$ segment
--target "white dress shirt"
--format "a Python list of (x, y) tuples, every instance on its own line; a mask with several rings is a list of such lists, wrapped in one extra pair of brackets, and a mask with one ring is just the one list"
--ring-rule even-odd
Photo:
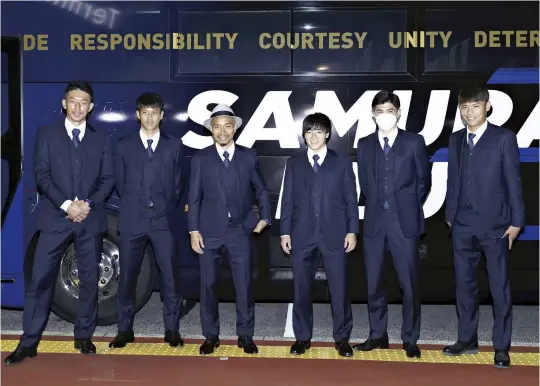
[(382, 131), (378, 130), (378, 138), (381, 146), (384, 151), (384, 145), (385, 145), (384, 141), (384, 137), (388, 137), (388, 143), (390, 147), (390, 149), (393, 145), (400, 129), (396, 127), (396, 128), (389, 133), (383, 133)]
[(313, 167), (314, 163), (313, 155), (318, 154), (319, 158), (317, 162), (320, 167), (324, 161), (325, 158), (327, 153), (327, 147), (326, 145), (320, 149), (318, 153), (316, 153), (311, 149), (309, 147), (307, 152), (308, 160)]
[(475, 136), (472, 141), (475, 146), (476, 146), (477, 143), (482, 135), (483, 135), (487, 128), (488, 121), (487, 120), (473, 133), (471, 132), (469, 126), (467, 126), (467, 135), (465, 141), (468, 143), (470, 133), (475, 134)]
[(143, 131), (142, 128), (139, 132), (144, 148), (147, 149), (148, 147), (148, 140), (151, 139), (153, 140), (151, 147), (153, 152), (155, 152), (157, 146), (160, 138), (160, 130), (159, 130), (151, 137), (147, 137)]
[[(72, 134), (73, 129), (79, 128), (80, 132), (78, 137), (81, 142), (83, 138), (85, 133), (86, 127), (86, 121), (84, 121), (78, 126), (77, 126), (66, 118), (65, 121), (65, 126), (67, 133), (70, 138), (70, 140), (73, 140), (73, 132)], [(68, 207), (70, 206), (73, 200), (67, 200), (61, 205), (61, 209), (67, 212)], [(74, 200), (78, 200), (77, 196), (76, 198), (75, 196)]]
[(227, 151), (229, 155), (229, 161), (232, 161), (233, 155), (235, 150), (235, 146), (234, 141), (229, 148), (225, 149), (218, 144), (216, 143), (215, 145), (218, 153), (222, 161), (226, 160), (225, 159), (224, 155), (223, 155), (225, 151)]

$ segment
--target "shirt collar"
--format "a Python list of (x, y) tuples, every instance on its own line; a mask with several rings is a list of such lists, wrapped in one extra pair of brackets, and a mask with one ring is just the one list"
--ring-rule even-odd
[(82, 122), (79, 126), (76, 125), (70, 121), (69, 121), (67, 117), (66, 116), (65, 123), (65, 127), (69, 135), (72, 136), (72, 130), (76, 128), (80, 130), (80, 134), (81, 138), (84, 134), (86, 129), (86, 120)]
[(139, 132), (141, 140), (145, 146), (145, 148), (148, 144), (148, 140), (151, 139), (153, 140), (152, 145), (157, 144), (158, 140), (159, 142), (160, 134), (160, 130), (156, 130), (158, 131), (151, 137), (147, 137), (143, 131), (142, 128)]
[[(475, 140), (479, 139), (487, 129), (488, 121), (486, 120), (473, 134), (475, 134)], [(468, 134), (472, 133), (470, 130), (469, 126), (467, 124), (467, 140), (468, 138)]]
[(395, 140), (398, 134), (398, 130), (401, 130), (397, 127), (389, 133), (383, 133), (382, 131), (378, 130), (378, 137), (381, 142), (385, 141), (384, 140), (384, 137), (388, 137), (389, 142), (390, 146)]
[(318, 163), (322, 163), (324, 160), (326, 156), (328, 147), (326, 145), (323, 147), (316, 153), (310, 148), (308, 147), (307, 153), (308, 159), (308, 160), (312, 161), (313, 159), (313, 155), (318, 153), (319, 157)]
[(230, 158), (231, 160), (235, 150), (235, 146), (234, 142), (233, 142), (230, 147), (225, 150), (225, 149), (218, 144), (216, 142), (215, 145), (219, 155), (223, 158), (225, 157), (223, 155), (225, 151), (227, 151), (229, 155), (229, 160)]

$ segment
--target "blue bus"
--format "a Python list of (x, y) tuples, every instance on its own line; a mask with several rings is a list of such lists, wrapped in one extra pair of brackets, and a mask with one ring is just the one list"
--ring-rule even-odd
[[(370, 109), (371, 98), (380, 89), (394, 89), (402, 101), (402, 129), (421, 133), (425, 137), (432, 164), (433, 188), (424, 206), (428, 229), (421, 242), (422, 270), (422, 299), (424, 303), (450, 303), (455, 300), (452, 250), (444, 220), (444, 198), (446, 187), (446, 150), (450, 133), (462, 127), (457, 110), (457, 93), (465, 84), (488, 84), (494, 109), (488, 120), (516, 131), (521, 152), (523, 187), (528, 223), (513, 250), (509, 268), (514, 303), (538, 304), (538, 158), (540, 109), (538, 87), (538, 23), (536, 3), (492, 3), (488, 10), (481, 3), (364, 3), (246, 2), (156, 2), (23, 1), (2, 4), (2, 307), (21, 308), (24, 303), (25, 286), (30, 278), (37, 238), (35, 213), (40, 201), (33, 174), (33, 146), (38, 127), (64, 118), (61, 103), (66, 82), (77, 79), (89, 80), (95, 91), (95, 108), (89, 119), (93, 125), (108, 131), (113, 141), (138, 129), (135, 113), (135, 99), (143, 92), (159, 92), (166, 103), (162, 130), (182, 139), (188, 151), (183, 168), (188, 173), (191, 154), (213, 143), (202, 123), (216, 103), (228, 103), (246, 122), (236, 138), (238, 144), (256, 148), (271, 196), (273, 226), (255, 239), (254, 293), (256, 301), (292, 302), (292, 264), (279, 247), (279, 208), (285, 159), (305, 146), (299, 135), (300, 123), (309, 112), (320, 111), (330, 116), (334, 126), (330, 146), (355, 158), (356, 141), (374, 130)], [(114, 192), (107, 202), (109, 229), (104, 239), (99, 282), (99, 325), (116, 323), (116, 291), (119, 275), (118, 198)], [(74, 321), (78, 293), (75, 251), (71, 245), (63, 257), (53, 299), (53, 311), (64, 320)], [(182, 294), (192, 303), (199, 297), (198, 261), (189, 244), (185, 211), (178, 212), (185, 227), (177, 234), (178, 257), (182, 263)], [(152, 249), (147, 247), (137, 287), (137, 310), (142, 308), (158, 285)], [(350, 259), (350, 292), (354, 302), (367, 301), (361, 241)], [(313, 291), (315, 301), (329, 301), (323, 266), (319, 264)], [(220, 291), (221, 300), (234, 301), (232, 279), (225, 263)], [(480, 302), (490, 302), (485, 266), (480, 267)], [(388, 296), (393, 303), (402, 300), (397, 280), (391, 280)], [(518, 31), (508, 38), (501, 31)], [(504, 48), (505, 38), (514, 43)]]

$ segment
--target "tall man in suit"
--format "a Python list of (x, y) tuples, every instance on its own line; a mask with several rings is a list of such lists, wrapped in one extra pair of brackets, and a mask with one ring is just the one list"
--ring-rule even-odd
[(421, 309), (418, 278), (419, 260), (419, 237), (424, 231), (424, 217), (422, 205), (431, 189), (431, 173), (424, 139), (421, 135), (398, 129), (397, 125), (401, 114), (399, 97), (390, 91), (381, 91), (374, 98), (372, 104), (372, 114), (378, 128), (375, 132), (359, 140), (357, 147), (358, 176), (361, 190), (366, 200), (364, 222), (364, 255), (368, 289), (368, 305), (370, 332), (368, 340), (352, 347), (357, 350), (368, 351), (378, 348), (388, 348), (389, 344), (387, 332), (387, 300), (382, 285), (386, 250), (390, 250), (403, 294), (403, 320), (401, 336), (406, 354), (409, 358), (420, 357), (421, 352), (417, 344), (420, 332), (420, 323)]
[(62, 257), (70, 243), (74, 241), (76, 254), (79, 283), (79, 302), (78, 313), (74, 328), (74, 347), (84, 354), (95, 354), (96, 348), (91, 339), (96, 327), (99, 266), (102, 248), (102, 234), (107, 231), (107, 221), (103, 203), (111, 192), (114, 184), (111, 150), (108, 133), (95, 129), (86, 120), (89, 113), (93, 108), (93, 88), (85, 81), (75, 81), (67, 85), (62, 103), (66, 113), (66, 120), (39, 128), (35, 144), (34, 165), (36, 184), (41, 194), (37, 227), (40, 232), (33, 266), (32, 279), (26, 294), (23, 321), (23, 334), (15, 351), (5, 359), (5, 363), (12, 364), (22, 362), (25, 358), (36, 356), (39, 343), (48, 318), (54, 287)]
[(178, 214), (177, 209), (182, 192), (183, 184), (181, 170), (183, 147), (181, 140), (163, 133), (160, 129), (160, 123), (164, 114), (164, 103), (160, 96), (154, 93), (145, 93), (138, 97), (136, 104), (136, 113), (141, 126), (138, 131), (119, 140), (116, 151), (114, 166), (117, 190), (121, 198), (120, 211), (120, 263), (121, 271), (117, 303), (119, 322), (117, 335), (109, 346), (115, 348), (123, 347), (134, 340), (133, 326), (136, 285), (147, 241), (151, 243), (159, 270), (161, 282), (160, 287), (163, 299), (163, 317), (165, 329), (165, 341), (172, 347), (183, 346), (183, 341), (179, 332), (181, 301), (179, 289), (179, 257), (176, 253), (175, 242), (173, 236)]
[(334, 320), (333, 333), (336, 348), (341, 356), (349, 357), (353, 355), (352, 349), (348, 343), (353, 325), (350, 300), (347, 291), (347, 254), (356, 248), (356, 235), (359, 230), (359, 217), (356, 186), (352, 163), (348, 156), (339, 154), (327, 147), (327, 141), (331, 132), (331, 121), (325, 114), (316, 113), (307, 116), (303, 122), (302, 132), (308, 151), (302, 151), (287, 160), (282, 198), (280, 226), (281, 234), (281, 246), (285, 253), (292, 254), (292, 261), (295, 291), (293, 313), (293, 325), (296, 341), (291, 348), (290, 354), (300, 355), (310, 348), (313, 327), (312, 286), (317, 260), (317, 251), (322, 255), (330, 292), (332, 312)]
[[(215, 144), (199, 151), (192, 157), (190, 183), (188, 198), (188, 226), (193, 250), (200, 255), (200, 276), (201, 284), (200, 303), (202, 330), (205, 340), (200, 349), (200, 355), (211, 354), (219, 345), (219, 325), (218, 302), (216, 291), (222, 257), (226, 252), (231, 267), (236, 296), (238, 347), (250, 354), (258, 353), (258, 349), (253, 340), (254, 328), (254, 305), (251, 288), (252, 262), (252, 244), (251, 240), (253, 233), (260, 233), (270, 222), (271, 211), (268, 192), (259, 165), (258, 157), (255, 150), (234, 144), (234, 135), (243, 122), (227, 105), (219, 104), (213, 110), (209, 119), (204, 122), (205, 127), (211, 131)], [(260, 221), (253, 207), (253, 193), (255, 193), (260, 214)]]
[(488, 90), (479, 86), (461, 90), (458, 101), (462, 121), (466, 127), (452, 134), (449, 141), (447, 194), (446, 201), (446, 221), (451, 228), (456, 282), (456, 295), (459, 320), (458, 325), (458, 340), (455, 344), (445, 347), (443, 352), (448, 355), (458, 355), (478, 352), (477, 328), (478, 324), (477, 269), (482, 250), (485, 255), (494, 311), (493, 342), (495, 351), (494, 362), (496, 367), (505, 368), (510, 366), (509, 350), (511, 345), (512, 317), (511, 293), (507, 269), (509, 250), (525, 223), (524, 205), (522, 197), (519, 152), (516, 135), (510, 130), (488, 123), (487, 114), (491, 108)]

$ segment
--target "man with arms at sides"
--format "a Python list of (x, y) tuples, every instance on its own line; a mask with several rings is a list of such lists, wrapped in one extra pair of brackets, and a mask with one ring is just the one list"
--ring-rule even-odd
[[(222, 256), (227, 252), (236, 294), (236, 304), (238, 347), (243, 348), (245, 353), (251, 354), (258, 353), (258, 349), (253, 340), (254, 330), (254, 305), (251, 288), (252, 266), (252, 234), (261, 232), (270, 222), (271, 211), (268, 191), (260, 170), (257, 151), (234, 144), (234, 136), (238, 127), (242, 124), (241, 118), (235, 116), (230, 107), (219, 103), (213, 110), (209, 119), (204, 122), (204, 126), (211, 131), (215, 144), (199, 151), (192, 157), (190, 183), (188, 198), (188, 226), (193, 250), (200, 255), (200, 277), (201, 282), (200, 305), (202, 330), (205, 340), (200, 349), (200, 354), (204, 355), (213, 353), (215, 348), (219, 347), (219, 325), (218, 302), (216, 291)], [(253, 191), (255, 194), (260, 213), (260, 221), (253, 208)]]
[(457, 99), (461, 117), (466, 127), (452, 134), (449, 141), (447, 194), (446, 201), (446, 220), (451, 229), (456, 281), (456, 296), (458, 312), (458, 342), (444, 348), (443, 353), (453, 356), (478, 352), (477, 328), (478, 324), (477, 269), (482, 250), (485, 254), (490, 288), (494, 310), (493, 342), (495, 351), (494, 362), (496, 367), (505, 368), (510, 366), (509, 352), (511, 344), (512, 314), (511, 293), (507, 269), (509, 250), (525, 223), (525, 217), (521, 183), (519, 151), (516, 135), (510, 130), (488, 123), (486, 114), (491, 108), (488, 89), (478, 87), (462, 89)]
[(361, 191), (366, 199), (364, 221), (364, 254), (368, 291), (368, 307), (370, 330), (368, 340), (352, 347), (357, 350), (368, 351), (378, 348), (387, 349), (389, 345), (387, 330), (388, 311), (385, 291), (382, 287), (386, 251), (390, 251), (403, 295), (402, 313), (403, 317), (401, 336), (407, 357), (418, 358), (422, 355), (417, 343), (420, 334), (421, 306), (418, 275), (419, 265), (419, 238), (424, 232), (424, 215), (422, 206), (431, 188), (431, 172), (424, 139), (421, 135), (398, 129), (397, 125), (401, 114), (399, 97), (390, 91), (381, 91), (374, 98), (372, 104), (372, 114), (378, 130), (358, 141), (357, 150), (358, 174)]
[(293, 312), (293, 325), (296, 341), (291, 348), (290, 354), (300, 355), (310, 348), (313, 326), (312, 289), (318, 255), (317, 251), (321, 254), (330, 292), (333, 321), (333, 335), (336, 349), (341, 356), (349, 357), (353, 355), (349, 340), (353, 324), (351, 306), (347, 286), (348, 279), (347, 256), (356, 246), (356, 235), (359, 231), (359, 213), (355, 178), (350, 157), (339, 154), (326, 146), (332, 127), (330, 119), (324, 114), (316, 113), (307, 116), (303, 122), (303, 136), (308, 149), (288, 159), (285, 174), (280, 217), (281, 246), (285, 253), (292, 255), (295, 294)]
[(34, 259), (32, 279), (26, 292), (23, 321), (23, 334), (15, 351), (3, 361), (9, 364), (19, 363), (28, 357), (34, 357), (48, 318), (55, 284), (62, 256), (71, 242), (75, 243), (79, 284), (79, 301), (77, 317), (74, 328), (74, 347), (84, 354), (96, 354), (96, 347), (91, 341), (96, 326), (99, 266), (102, 249), (102, 234), (107, 231), (107, 220), (103, 204), (113, 189), (114, 184), (111, 147), (108, 133), (94, 128), (87, 121), (87, 116), (93, 108), (93, 89), (86, 81), (74, 81), (67, 85), (62, 103), (66, 113), (65, 120), (40, 128), (36, 138), (34, 156), (34, 169), (37, 188), (41, 193), (37, 226), (40, 234)]
[(183, 153), (183, 145), (180, 139), (167, 135), (160, 130), (160, 123), (164, 114), (164, 102), (157, 93), (145, 93), (138, 97), (136, 104), (136, 114), (140, 124), (140, 130), (119, 140), (115, 154), (114, 166), (117, 190), (121, 199), (120, 208), (120, 263), (121, 271), (117, 303), (119, 323), (117, 336), (108, 345), (116, 349), (134, 341), (133, 322), (137, 280), (147, 242), (151, 243), (160, 273), (160, 288), (163, 299), (163, 317), (165, 329), (164, 341), (172, 347), (183, 346), (183, 341), (179, 332), (181, 301), (179, 290), (179, 257), (176, 253), (175, 242), (173, 236), (177, 220), (177, 210), (183, 187), (181, 168)]

